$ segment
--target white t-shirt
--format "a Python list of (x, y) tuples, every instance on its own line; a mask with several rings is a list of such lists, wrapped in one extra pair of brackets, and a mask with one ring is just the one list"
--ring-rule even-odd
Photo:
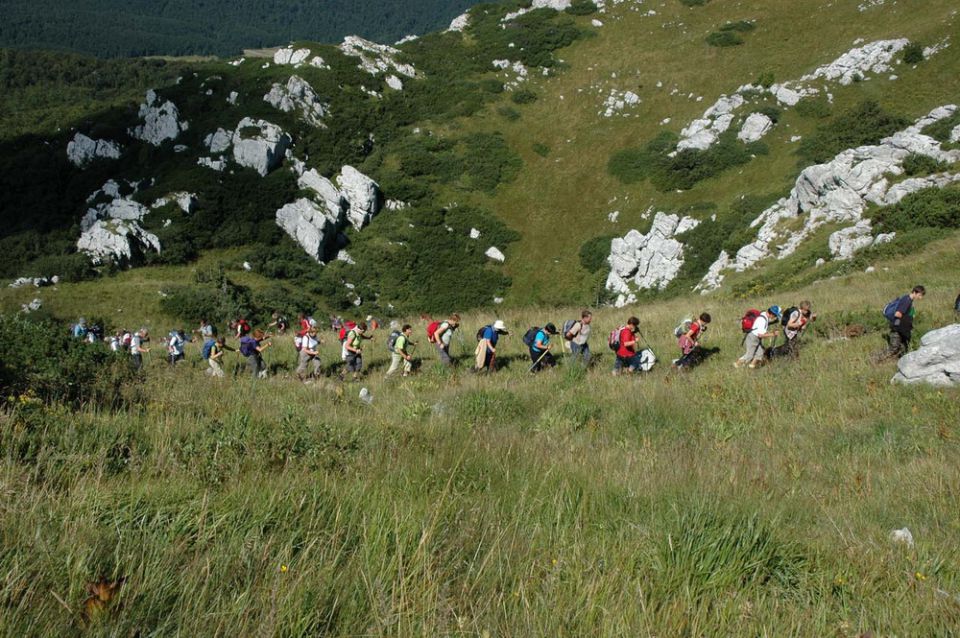
[(178, 336), (180, 335), (171, 335), (169, 342), (169, 348), (170, 354), (179, 356), (179, 355), (183, 354), (183, 348), (184, 344), (183, 339)]
[(769, 326), (769, 321), (766, 316), (767, 315), (761, 313), (754, 321), (751, 333), (752, 334), (758, 337), (767, 333)]
[(139, 350), (142, 344), (142, 338), (138, 335), (132, 335), (130, 343), (130, 353), (133, 355), (140, 354)]
[(440, 339), (441, 343), (445, 346), (449, 346), (451, 342), (454, 330), (451, 325), (447, 322), (443, 322), (438, 328), (438, 332), (443, 330)]
[(307, 334), (302, 337), (301, 348), (303, 350), (308, 350), (316, 352), (319, 345), (318, 339)]
[[(796, 310), (784, 321), (785, 333), (788, 338), (792, 339), (798, 335), (802, 330), (806, 323), (806, 319), (802, 314), (800, 310)], [(788, 327), (791, 321), (796, 321), (798, 318), (800, 321), (800, 326), (796, 330)]]

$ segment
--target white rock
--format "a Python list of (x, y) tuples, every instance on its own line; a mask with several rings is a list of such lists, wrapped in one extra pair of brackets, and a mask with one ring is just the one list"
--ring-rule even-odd
[(395, 75), (390, 75), (386, 77), (386, 83), (392, 90), (402, 91), (404, 86), (402, 80)]
[(481, 236), (481, 232), (477, 229), (472, 227), (469, 233), (469, 237), (474, 240), (478, 240)]
[(245, 261), (242, 265), (243, 269), (248, 272), (252, 271), (252, 266), (249, 262)]
[(92, 227), (95, 223), (101, 220), (115, 220), (140, 221), (149, 211), (146, 207), (131, 199), (119, 197), (106, 203), (98, 204), (88, 209), (81, 221), (81, 230), (85, 231)]
[(220, 172), (225, 171), (227, 164), (226, 160), (221, 159), (215, 159), (208, 157), (199, 157), (197, 163), (199, 165)]
[(953, 128), (949, 136), (949, 140), (954, 143), (960, 143), (960, 125)]
[(608, 213), (607, 217), (608, 221), (612, 223), (616, 223), (618, 220), (620, 214), (620, 210), (616, 210), (609, 213)]
[(345, 55), (360, 58), (359, 68), (373, 75), (392, 71), (411, 78), (415, 78), (419, 75), (412, 65), (397, 62), (397, 57), (401, 55), (401, 51), (392, 47), (375, 43), (357, 36), (347, 36), (339, 47)]
[(533, 9), (544, 8), (550, 8), (558, 11), (562, 11), (570, 7), (572, 3), (572, 0), (533, 0), (532, 7)]
[(339, 250), (336, 256), (336, 260), (352, 265), (356, 265), (356, 262), (349, 253), (345, 250)]
[(603, 22), (598, 19), (592, 19), (590, 24), (594, 27), (599, 28), (603, 26)]
[(150, 208), (155, 209), (161, 208), (175, 202), (179, 209), (186, 214), (193, 213), (199, 200), (196, 194), (183, 191), (169, 193), (169, 194), (154, 201)]
[(774, 124), (772, 120), (766, 115), (761, 113), (752, 113), (747, 117), (738, 134), (738, 139), (745, 143), (750, 143), (758, 141), (768, 133), (772, 128)]
[(448, 28), (448, 31), (461, 32), (465, 30), (470, 25), (470, 16), (468, 12), (460, 15), (453, 19)]
[(874, 41), (861, 47), (852, 49), (832, 62), (817, 69), (810, 74), (804, 76), (801, 81), (808, 82), (819, 80), (837, 81), (843, 85), (848, 85), (854, 81), (856, 77), (863, 77), (867, 72), (878, 73), (886, 73), (892, 69), (891, 64), (896, 55), (909, 44), (909, 40), (904, 39)]
[(914, 548), (914, 539), (910, 530), (905, 527), (905, 528), (894, 530), (890, 532), (890, 540), (895, 543), (903, 544), (910, 548)]
[(716, 142), (721, 134), (728, 130), (734, 118), (734, 111), (745, 103), (743, 96), (737, 93), (729, 96), (723, 95), (705, 111), (703, 117), (692, 122), (681, 131), (680, 139), (677, 145), (677, 150), (682, 151), (690, 149), (706, 150)]
[(840, 260), (850, 260), (857, 251), (873, 246), (872, 225), (868, 218), (860, 221), (855, 225), (832, 233), (829, 238), (828, 245), (834, 258)]
[(607, 289), (619, 295), (618, 303), (620, 307), (629, 303), (635, 289), (663, 289), (676, 277), (684, 262), (683, 251), (684, 245), (674, 237), (697, 226), (700, 222), (693, 218), (658, 212), (654, 217), (651, 230), (645, 235), (636, 230), (631, 230), (622, 238), (615, 238), (612, 242), (608, 263), (612, 267), (606, 283)]
[(331, 68), (325, 61), (321, 56), (315, 56), (310, 60), (309, 65), (313, 67), (324, 70), (330, 70)]
[(302, 198), (284, 206), (276, 212), (276, 220), (278, 225), (306, 251), (315, 261), (324, 261), (331, 244), (337, 233), (337, 226), (340, 219), (307, 198)]
[(204, 141), (204, 145), (214, 154), (221, 154), (229, 150), (232, 145), (233, 137), (233, 131), (226, 130), (218, 127), (217, 131), (207, 136)]
[(88, 255), (95, 264), (114, 262), (125, 264), (129, 263), (139, 251), (152, 250), (159, 253), (161, 249), (160, 242), (156, 236), (144, 230), (137, 221), (127, 221), (118, 219), (99, 220), (82, 233), (77, 243), (78, 250)]
[(891, 382), (906, 384), (925, 384), (942, 387), (960, 386), (960, 324), (955, 324), (927, 333), (922, 337), (920, 348), (903, 356), (898, 363), (898, 371)]
[(21, 304), (21, 312), (27, 314), (40, 310), (42, 306), (42, 300), (38, 298), (34, 298), (32, 301), (27, 304)]
[(146, 94), (145, 102), (140, 106), (139, 116), (144, 123), (129, 130), (131, 136), (157, 146), (168, 140), (175, 140), (180, 133), (188, 129), (188, 122), (179, 120), (179, 111), (172, 101), (166, 101), (161, 104), (155, 91), (149, 90)]
[[(291, 138), (279, 127), (263, 120), (255, 120), (251, 118), (244, 118), (238, 125), (233, 135), (233, 149), (234, 161), (242, 166), (254, 169), (262, 176), (266, 176), (269, 172), (280, 164), (286, 150), (292, 142)], [(253, 134), (249, 129), (258, 129)]]
[(121, 152), (121, 147), (115, 142), (107, 140), (95, 140), (81, 133), (77, 132), (72, 140), (67, 145), (67, 156), (69, 161), (78, 167), (83, 168), (96, 159), (119, 159)]
[(485, 251), (485, 255), (490, 259), (502, 263), (505, 261), (505, 256), (501, 250), (496, 247), (492, 246)]
[(311, 54), (311, 50), (304, 48), (294, 50), (290, 47), (276, 51), (273, 60), (274, 64), (279, 65), (299, 65), (306, 61)]
[(235, 91), (231, 91), (226, 100), (230, 105), (236, 105), (239, 97), (239, 93)]
[(310, 84), (297, 75), (292, 75), (285, 85), (273, 84), (271, 89), (262, 99), (284, 113), (297, 111), (305, 121), (316, 127), (327, 128), (322, 120), (328, 115), (329, 105), (322, 102)]
[(379, 213), (381, 204), (379, 185), (371, 179), (350, 166), (343, 166), (340, 174), (337, 178), (337, 183), (344, 198), (348, 202), (347, 219), (356, 230), (360, 230), (372, 220)]
[(384, 209), (392, 211), (403, 210), (409, 207), (409, 203), (401, 201), (395, 200), (387, 200), (384, 205)]

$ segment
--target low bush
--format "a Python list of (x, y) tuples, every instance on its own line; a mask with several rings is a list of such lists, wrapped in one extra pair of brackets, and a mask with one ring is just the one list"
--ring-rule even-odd
[(530, 104), (537, 101), (538, 97), (536, 93), (527, 89), (521, 89), (514, 92), (513, 93), (511, 98), (514, 103), (519, 105)]
[(921, 190), (908, 195), (895, 205), (877, 209), (872, 216), (877, 226), (885, 232), (914, 230), (922, 228), (960, 228), (960, 186), (949, 186), (942, 189), (934, 187)]
[(717, 31), (709, 34), (706, 39), (707, 44), (714, 47), (718, 47), (722, 48), (727, 47), (738, 46), (744, 44), (744, 39), (734, 31)]
[(101, 343), (93, 344), (72, 337), (67, 326), (52, 320), (35, 320), (19, 316), (0, 315), (0, 402), (16, 405), (38, 401), (46, 403), (61, 403), (76, 408), (86, 404), (110, 408), (120, 407), (130, 399), (130, 391), (140, 380), (125, 356), (112, 352)]
[(795, 112), (801, 117), (813, 119), (825, 119), (831, 116), (833, 111), (832, 106), (826, 97), (816, 97), (814, 98), (807, 98), (800, 100), (794, 108)]
[(613, 154), (608, 162), (608, 172), (625, 184), (637, 182), (649, 177), (662, 162), (664, 157), (675, 148), (678, 138), (673, 132), (664, 131), (641, 148), (632, 148), (624, 149)]
[(565, 10), (568, 14), (580, 16), (593, 15), (597, 10), (597, 5), (591, 0), (574, 0), (569, 7)]
[(532, 145), (532, 150), (538, 155), (545, 158), (549, 155), (551, 151), (550, 147), (545, 144), (537, 142)]
[(924, 46), (917, 42), (910, 42), (902, 51), (902, 59), (905, 64), (917, 64), (924, 61), (925, 57), (924, 52)]
[(579, 253), (580, 262), (583, 268), (591, 273), (596, 273), (608, 266), (607, 259), (610, 253), (611, 246), (611, 242), (617, 235), (602, 235), (588, 240), (582, 244)]
[(945, 162), (939, 161), (929, 156), (913, 153), (904, 159), (902, 166), (906, 175), (909, 176), (928, 175), (934, 173), (945, 171), (949, 165)]
[(817, 164), (828, 161), (843, 150), (869, 144), (874, 144), (908, 125), (910, 120), (886, 111), (875, 101), (869, 100), (861, 103), (852, 109), (828, 123), (817, 128), (816, 132), (803, 140), (797, 151), (802, 165)]
[(502, 106), (497, 108), (497, 112), (500, 116), (509, 121), (514, 121), (519, 120), (521, 116), (520, 112), (513, 108), (508, 106)]
[(702, 6), (707, 4), (708, 0), (680, 0), (682, 4), (683, 4), (689, 7)]

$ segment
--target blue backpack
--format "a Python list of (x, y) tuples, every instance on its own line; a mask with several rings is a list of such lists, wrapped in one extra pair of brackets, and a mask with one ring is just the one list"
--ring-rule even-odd
[(202, 349), (202, 358), (207, 361), (210, 358), (212, 349), (216, 342), (214, 339), (209, 339), (204, 342)]
[(888, 303), (884, 308), (883, 313), (885, 317), (888, 321), (892, 322), (896, 320), (896, 315), (897, 309), (903, 297), (898, 297)]

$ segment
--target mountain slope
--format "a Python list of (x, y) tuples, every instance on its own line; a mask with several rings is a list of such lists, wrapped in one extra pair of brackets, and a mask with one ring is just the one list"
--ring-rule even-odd
[(275, 45), (295, 39), (334, 41), (355, 32), (370, 38), (391, 42), (407, 35), (419, 34), (445, 26), (477, 0), (415, 0), (368, 2), (355, 2), (351, 0), (314, 0), (310, 2), (295, 2), (290, 0), (189, 2), (177, 0), (167, 2), (100, 0), (81, 0), (67, 4), (50, 0), (29, 1), (9, 0), (0, 5), (0, 47), (66, 50), (106, 57), (146, 55), (232, 55), (244, 49)]
[[(140, 221), (164, 250), (132, 256), (135, 263), (187, 264), (206, 251), (250, 246), (222, 267), (228, 279), (241, 280), (243, 262), (292, 296), (291, 304), (392, 312), (437, 311), (503, 302), (514, 305), (621, 301), (692, 290), (725, 252), (731, 257), (757, 239), (752, 223), (795, 186), (801, 171), (862, 144), (875, 144), (940, 106), (958, 102), (956, 16), (949, 2), (929, 0), (919, 12), (894, 3), (864, 5), (775, 2), (686, 6), (678, 1), (648, 7), (640, 2), (608, 3), (597, 12), (581, 2), (566, 13), (487, 5), (472, 10), (465, 32), (434, 33), (390, 51), (350, 40), (338, 48), (302, 42), (267, 59), (174, 65), (183, 80), (159, 90), (158, 105), (170, 100), (189, 127), (156, 147), (129, 137), (139, 120), (136, 108), (90, 115), (77, 123), (79, 133), (122, 144), (122, 162), (96, 161), (82, 170), (68, 164), (64, 152), (75, 131), (45, 137), (44, 148), (28, 138), (9, 140), (3, 205), (15, 221), (4, 230), (4, 274), (60, 275), (39, 246), (60, 246), (68, 253), (83, 229), (77, 226), (90, 207), (85, 201), (111, 178), (140, 184), (138, 192), (118, 195), (148, 207), (170, 192), (196, 194), (197, 212), (148, 214)], [(742, 272), (725, 271), (721, 295), (767, 289), (783, 278), (802, 284), (869, 265), (878, 256), (903, 252), (949, 232), (950, 219), (924, 213), (928, 221), (913, 229), (892, 216), (917, 215), (914, 198), (897, 207), (866, 205), (812, 227), (794, 252), (765, 257)], [(955, 117), (947, 112), (934, 128), (919, 131), (927, 146), (886, 166), (886, 188), (907, 178), (949, 180), (957, 173), (950, 138)], [(290, 157), (264, 177), (237, 165), (238, 125), (245, 117), (277, 124), (292, 138)], [(358, 204), (356, 189), (332, 206), (317, 189), (341, 188), (347, 165), (376, 180), (380, 192)], [(836, 260), (829, 239), (839, 231), (850, 246), (900, 228), (894, 241)], [(612, 261), (625, 276), (608, 280), (612, 237), (652, 246)], [(805, 209), (786, 218), (765, 246), (788, 240), (812, 215)], [(745, 120), (762, 116), (769, 123), (757, 140), (736, 140)], [(708, 45), (710, 33), (734, 33), (744, 43), (723, 49)], [(204, 139), (221, 129), (227, 146), (212, 154)], [(830, 189), (821, 184), (811, 200), (832, 210)], [(220, 155), (226, 157), (222, 173), (197, 165)], [(870, 218), (876, 226), (854, 238), (852, 227)], [(23, 172), (42, 158), (52, 161), (46, 172)], [(346, 216), (384, 209), (346, 226)], [(83, 271), (73, 256), (62, 267)], [(736, 99), (727, 117), (716, 110)], [(329, 264), (320, 268), (304, 252)]]

